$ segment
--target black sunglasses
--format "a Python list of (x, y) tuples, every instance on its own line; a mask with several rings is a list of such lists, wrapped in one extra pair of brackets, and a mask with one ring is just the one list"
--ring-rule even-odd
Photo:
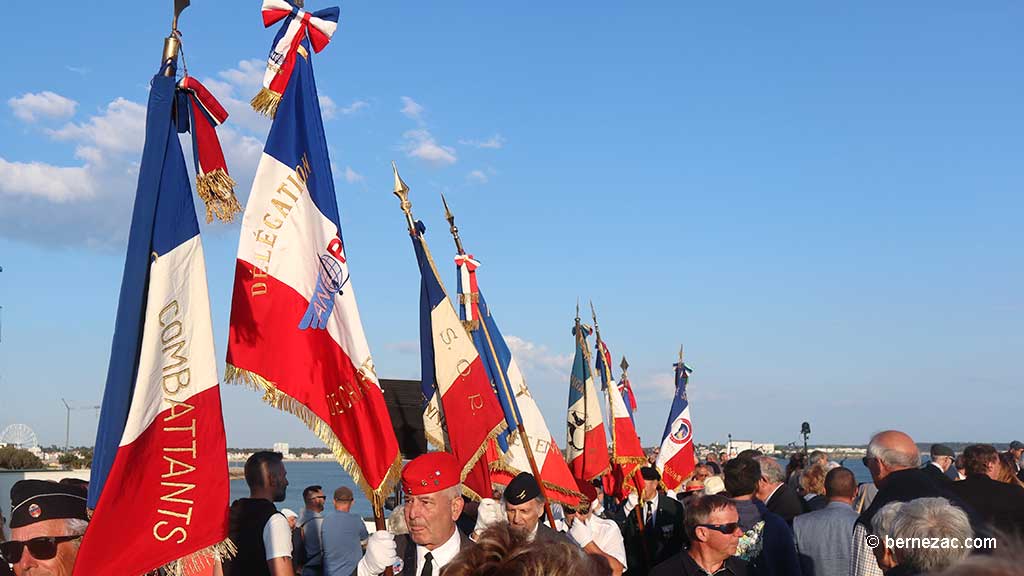
[(24, 548), (27, 547), (31, 555), (38, 560), (48, 560), (54, 558), (60, 543), (81, 539), (81, 535), (73, 536), (39, 537), (24, 541), (7, 541), (0, 544), (0, 555), (11, 564), (17, 564), (21, 559)]
[(728, 535), (734, 533), (739, 526), (738, 522), (730, 522), (732, 523), (720, 524), (698, 524), (697, 527), (702, 527), (719, 532), (723, 534)]

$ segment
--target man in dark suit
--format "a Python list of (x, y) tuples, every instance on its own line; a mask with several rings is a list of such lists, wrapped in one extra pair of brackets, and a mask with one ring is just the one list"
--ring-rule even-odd
[(943, 444), (933, 444), (930, 449), (930, 455), (931, 461), (924, 465), (923, 469), (929, 477), (941, 484), (947, 484), (952, 482), (952, 478), (947, 475), (947, 470), (952, 466), (955, 461), (955, 452), (949, 447)]
[(966, 479), (951, 484), (950, 489), (980, 515), (983, 520), (999, 531), (1009, 534), (1017, 532), (1024, 533), (1024, 488), (1017, 485), (998, 481), (999, 461), (998, 453), (993, 446), (985, 444), (977, 444), (966, 447), (963, 453), (966, 469)]
[(396, 537), (387, 531), (375, 531), (368, 540), (365, 554), (357, 566), (354, 576), (375, 576), (382, 573), (388, 567), (393, 567), (395, 575), (408, 576), (438, 576), (443, 568), (464, 548), (473, 544), (455, 526), (463, 508), (460, 481), (460, 467), (454, 455), (443, 452), (430, 452), (410, 461), (402, 471), (401, 482), (405, 498), (404, 514), (409, 533)]
[(503, 495), (503, 499), (506, 515), (511, 529), (527, 535), (529, 540), (538, 542), (555, 541), (569, 542), (567, 536), (542, 523), (541, 519), (545, 513), (545, 500), (541, 494), (539, 485), (531, 473), (522, 472), (510, 481)]
[(637, 508), (633, 508), (628, 511), (624, 532), (624, 538), (627, 560), (627, 572), (632, 575), (646, 575), (652, 567), (666, 560), (680, 551), (686, 542), (684, 524), (684, 509), (676, 500), (658, 492), (660, 474), (655, 467), (645, 467), (640, 469), (644, 485), (638, 504), (639, 516), (643, 518), (643, 525), (640, 524)]
[(792, 527), (794, 517), (804, 512), (803, 504), (800, 497), (793, 488), (786, 481), (785, 474), (778, 462), (774, 458), (766, 456), (760, 456), (755, 459), (760, 466), (761, 475), (755, 496), (764, 503), (768, 510), (780, 516)]

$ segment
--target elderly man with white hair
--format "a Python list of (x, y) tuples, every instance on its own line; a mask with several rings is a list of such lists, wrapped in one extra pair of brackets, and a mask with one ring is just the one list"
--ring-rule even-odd
[[(933, 497), (913, 500), (909, 502), (892, 502), (881, 508), (872, 520), (872, 534), (878, 538), (874, 551), (877, 561), (886, 576), (905, 576), (940, 571), (950, 567), (967, 557), (970, 551), (963, 543), (974, 536), (967, 514), (944, 498)], [(930, 546), (931, 542), (948, 542), (950, 546)]]

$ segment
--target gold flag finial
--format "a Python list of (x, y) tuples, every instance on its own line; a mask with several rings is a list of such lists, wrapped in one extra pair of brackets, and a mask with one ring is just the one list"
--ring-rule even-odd
[(410, 234), (415, 235), (416, 233), (415, 221), (412, 215), (411, 208), (412, 205), (408, 198), (410, 189), (402, 179), (398, 172), (396, 163), (392, 161), (394, 177), (394, 188), (393, 192), (400, 200), (400, 206), (403, 212), (406, 216), (408, 226)]
[(623, 356), (620, 366), (624, 376), (629, 366), (625, 356)]
[(682, 363), (683, 361), (684, 353), (683, 349), (683, 345), (680, 345), (679, 354), (679, 362)]
[(459, 255), (464, 255), (465, 253), (460, 237), (458, 228), (455, 224), (455, 218), (450, 210), (443, 193), (441, 193), (442, 202), (445, 210), (445, 218), (448, 222), (450, 226), (450, 231), (453, 237)]

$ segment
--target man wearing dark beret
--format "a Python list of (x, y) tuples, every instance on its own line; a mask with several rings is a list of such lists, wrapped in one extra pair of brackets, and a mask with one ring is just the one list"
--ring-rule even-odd
[(685, 543), (684, 512), (682, 505), (675, 500), (659, 493), (660, 474), (654, 466), (642, 467), (643, 488), (638, 505), (644, 523), (642, 533), (636, 508), (630, 509), (627, 515), (625, 528), (623, 532), (626, 548), (628, 573), (644, 575), (654, 566), (664, 561), (681, 550)]
[(17, 576), (44, 574), (56, 576), (68, 576), (72, 574), (78, 551), (78, 547), (88, 525), (88, 517), (86, 509), (86, 494), (80, 487), (43, 480), (22, 480), (14, 484), (11, 490), (11, 540), (0, 544), (0, 555), (13, 566), (14, 572)]
[(508, 521), (511, 528), (527, 535), (528, 539), (532, 541), (559, 541), (568, 542), (568, 538), (563, 534), (541, 523), (540, 519), (544, 514), (545, 499), (541, 494), (539, 485), (531, 473), (522, 472), (509, 482), (503, 496), (505, 510)]
[(925, 464), (923, 468), (927, 475), (940, 484), (947, 484), (952, 482), (952, 479), (945, 473), (953, 464), (955, 460), (955, 452), (949, 447), (943, 444), (933, 444), (930, 449), (930, 462)]

